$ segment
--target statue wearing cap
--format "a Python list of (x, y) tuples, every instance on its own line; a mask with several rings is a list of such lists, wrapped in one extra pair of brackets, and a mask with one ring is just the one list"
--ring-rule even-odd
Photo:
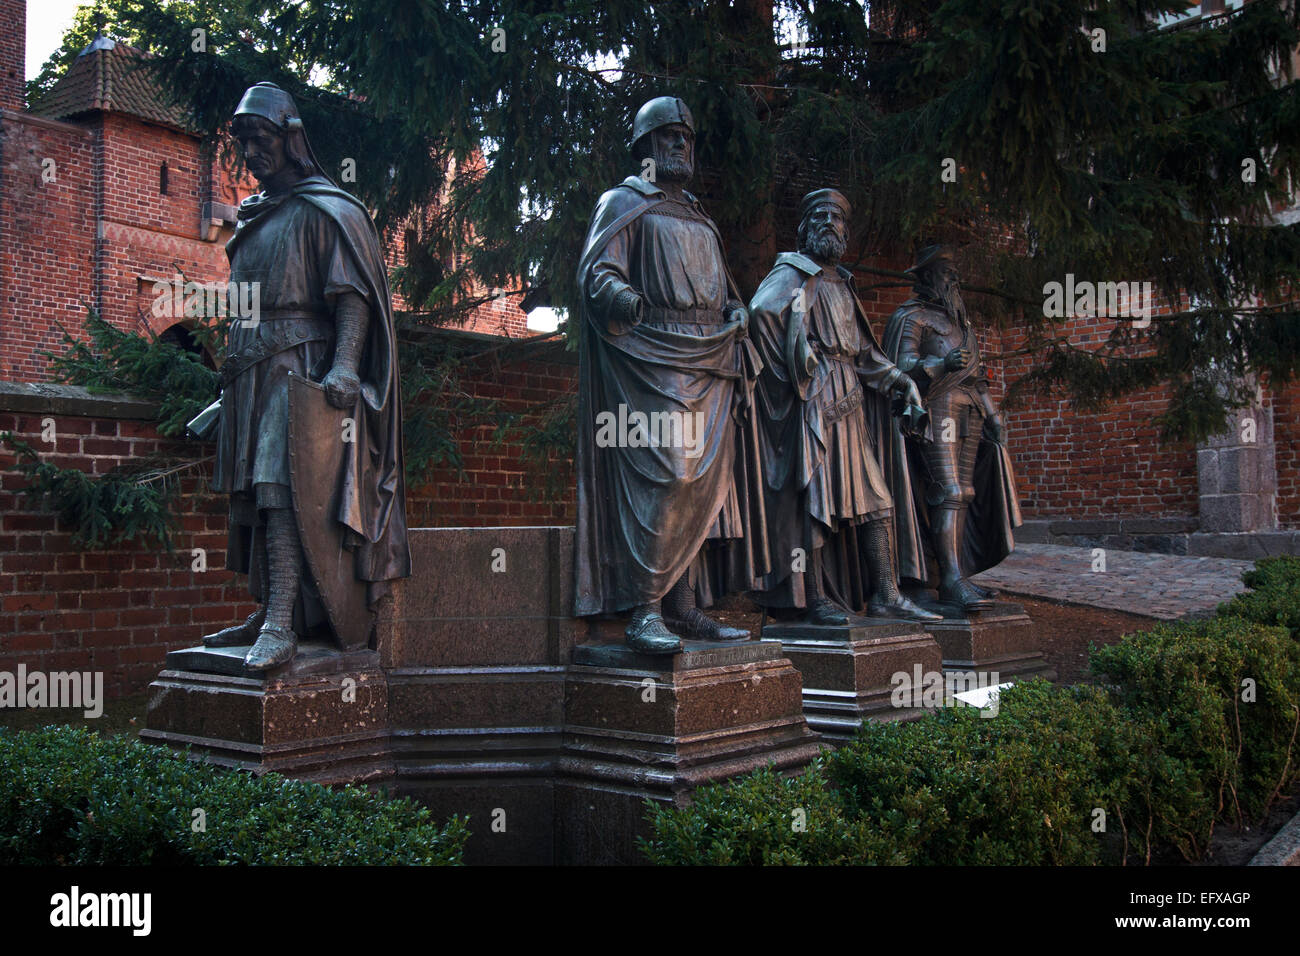
[(391, 580), (410, 575), (410, 554), (407, 542), (397, 358), (388, 282), (378, 236), (366, 208), (326, 177), (309, 144), (294, 100), (275, 84), (259, 83), (245, 92), (231, 125), (247, 166), (264, 188), (239, 206), (237, 229), (227, 245), (232, 290), (254, 282), (260, 307), (256, 316), (233, 315), (228, 328), (212, 487), (230, 496), (229, 568), (249, 575), (250, 592), (262, 606), (243, 623), (204, 637), (207, 646), (249, 647), (244, 668), (257, 674), (291, 661), (300, 637), (321, 637), (347, 649), (368, 645), (374, 605)]
[(924, 422), (920, 396), (910, 379), (886, 357), (876, 340), (855, 291), (851, 273), (838, 264), (847, 247), (851, 204), (837, 189), (821, 189), (807, 194), (801, 202), (797, 252), (782, 253), (750, 303), (754, 338), (764, 364), (756, 395), (772, 566), (754, 599), (778, 613), (795, 611), (805, 624), (843, 627), (853, 622), (846, 608), (864, 608), (873, 616), (932, 621), (940, 617), (919, 607), (898, 591), (891, 536), (894, 501), (877, 454), (892, 417), (891, 396), (899, 399), (899, 411), (915, 426)]
[(914, 436), (895, 428), (891, 435), (892, 452), (901, 481), (905, 471), (915, 494), (902, 500), (896, 517), (900, 576), (938, 590), (939, 601), (961, 613), (992, 607), (994, 593), (968, 580), (968, 576), (996, 565), (1014, 549), (1013, 529), (1022, 523), (1011, 463), (1004, 442), (1004, 427), (990, 393), (977, 339), (960, 292), (959, 278), (950, 250), (939, 243), (924, 247), (907, 273), (914, 278), (914, 293), (890, 317), (885, 331), (885, 351), (917, 384), (930, 414), (930, 429)]
[(628, 613), (627, 645), (643, 653), (670, 654), (681, 649), (681, 639), (727, 640), (748, 637), (744, 631), (723, 627), (700, 611), (719, 591), (751, 588), (765, 556), (757, 474), (752, 418), (744, 414), (758, 362), (746, 334), (748, 315), (728, 271), (718, 228), (684, 187), (694, 171), (694, 120), (681, 99), (661, 96), (644, 104), (634, 119), (631, 148), (643, 171), (600, 196), (577, 271), (580, 360), (578, 421), (575, 614)]

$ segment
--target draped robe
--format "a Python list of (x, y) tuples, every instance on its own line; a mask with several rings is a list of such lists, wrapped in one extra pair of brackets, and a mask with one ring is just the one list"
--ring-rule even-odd
[(770, 570), (755, 598), (768, 608), (805, 607), (804, 575), (793, 573), (795, 548), (807, 558), (814, 549), (824, 548), (827, 593), (846, 606), (861, 607), (871, 587), (856, 527), (868, 520), (889, 518), (894, 505), (875, 437), (890, 419), (888, 392), (901, 375), (878, 344), (853, 289), (851, 273), (841, 267), (826, 271), (805, 254), (783, 252), (751, 301), (753, 335), (764, 366), (755, 392), (771, 553)]
[[(640, 177), (630, 177), (599, 199), (578, 269), (580, 356), (578, 421), (575, 615), (620, 612), (659, 600), (685, 574), (706, 607), (717, 590), (750, 588), (767, 557), (752, 418), (746, 411), (757, 366), (756, 354), (737, 324), (724, 322), (724, 313), (736, 305), (718, 231), (690, 194), (680, 203)], [(679, 421), (696, 423), (694, 448), (685, 442), (651, 443), (622, 434), (617, 442), (598, 441), (602, 422), (621, 414), (677, 414)], [(620, 307), (620, 295), (629, 289), (640, 295), (644, 312), (639, 321)], [(704, 548), (709, 540), (726, 547)]]

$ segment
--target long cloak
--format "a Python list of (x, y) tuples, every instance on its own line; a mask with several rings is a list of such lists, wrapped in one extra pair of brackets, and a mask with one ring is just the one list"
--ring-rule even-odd
[[(575, 615), (621, 612), (660, 599), (686, 573), (702, 604), (711, 603), (714, 589), (750, 589), (767, 557), (752, 416), (745, 414), (758, 364), (752, 346), (736, 325), (633, 322), (613, 306), (621, 290), (635, 289), (648, 309), (705, 309), (722, 314), (730, 284), (718, 232), (688, 193), (694, 233), (683, 233), (687, 244), (678, 248), (671, 233), (674, 214), (663, 191), (638, 177), (630, 177), (599, 199), (577, 271), (580, 366), (578, 413)], [(696, 444), (692, 449), (673, 443), (634, 447), (631, 442), (598, 442), (601, 413), (618, 416), (620, 409), (641, 413), (671, 412), (692, 425)], [(665, 215), (644, 218), (663, 206)], [(710, 538), (723, 547), (703, 548)]]
[[(351, 549), (355, 579), (371, 608), (387, 590), (387, 582), (411, 575), (411, 562), (406, 525), (401, 414), (394, 324), (385, 267), (377, 232), (363, 204), (322, 177), (308, 177), (283, 196), (259, 194), (242, 203), (236, 232), (226, 247), (234, 282), (255, 275), (261, 284), (261, 312), (309, 310), (330, 314), (335, 296), (352, 291), (363, 297), (371, 311), (357, 372), (361, 383), (353, 441), (345, 444), (333, 533), (340, 549)], [(252, 493), (253, 465), (241, 450), (258, 443), (263, 408), (257, 398), (256, 383), (262, 362), (245, 370), (224, 387), (213, 489), (233, 493)], [(253, 570), (255, 524), (232, 510), (227, 557), (227, 567), (244, 574)], [(279, 230), (270, 259), (251, 262), (240, 251), (256, 233)], [(286, 352), (286, 359), (308, 367), (296, 369), (300, 374), (327, 373), (332, 357), (299, 345), (300, 360)], [(250, 587), (260, 600), (256, 575), (250, 573)], [(347, 622), (329, 621), (336, 635)], [(294, 494), (320, 493), (313, 489), (294, 488)], [(273, 440), (287, 443), (287, 434)]]
[[(814, 548), (823, 548), (826, 593), (847, 607), (862, 607), (871, 588), (857, 526), (868, 519), (888, 517), (894, 504), (875, 437), (890, 419), (889, 400), (883, 392), (899, 377), (879, 346), (855, 291), (851, 273), (839, 266), (836, 272), (851, 303), (857, 353), (852, 357), (854, 383), (840, 382), (841, 362), (823, 355), (812, 369), (807, 357), (843, 337), (830, 313), (834, 303), (819, 265), (804, 254), (783, 252), (751, 301), (752, 332), (764, 366), (756, 392), (772, 567), (754, 598), (772, 608), (806, 607), (804, 575), (793, 573), (795, 548), (807, 555)], [(839, 403), (858, 404), (862, 403), (831, 425), (829, 408)], [(804, 311), (795, 310), (796, 296), (801, 292)]]

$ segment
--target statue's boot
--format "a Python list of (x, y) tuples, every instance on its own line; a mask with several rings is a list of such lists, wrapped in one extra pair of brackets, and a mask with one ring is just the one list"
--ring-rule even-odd
[(625, 630), (626, 645), (634, 650), (648, 654), (665, 655), (677, 653), (682, 649), (680, 638), (669, 630), (659, 609), (654, 605), (642, 605), (633, 610), (630, 620)]
[(804, 583), (806, 608), (800, 619), (802, 623), (815, 626), (842, 627), (861, 622), (844, 608), (837, 604), (826, 596), (824, 579), (823, 554), (820, 548), (811, 549), (808, 568), (804, 573)]
[(848, 612), (823, 595), (815, 599), (810, 599), (809, 606), (802, 617), (802, 622), (808, 625), (838, 627), (849, 626), (852, 620)]
[(266, 619), (266, 603), (270, 588), (270, 576), (268, 559), (265, 548), (265, 534), (258, 534), (255, 538), (255, 546), (257, 550), (256, 560), (260, 589), (254, 596), (261, 598), (261, 606), (246, 619), (244, 623), (225, 628), (217, 632), (203, 636), (202, 643), (208, 647), (220, 647), (251, 646), (256, 642), (259, 630)]
[(879, 617), (910, 620), (928, 623), (935, 623), (943, 620), (943, 615), (928, 610), (916, 604), (905, 596), (900, 594), (893, 602), (873, 602), (868, 605), (868, 614), (872, 617)]
[(251, 646), (257, 641), (259, 630), (265, 620), (266, 610), (264, 605), (253, 613), (241, 624), (228, 627), (212, 634), (204, 635), (202, 639), (203, 646), (214, 647)]
[(966, 578), (966, 584), (982, 597), (992, 600), (996, 598), (999, 592), (993, 589), (983, 587), (972, 580)]
[(945, 582), (940, 585), (938, 594), (940, 601), (959, 605), (966, 610), (982, 610), (991, 608), (995, 605), (992, 598), (983, 596), (968, 580), (962, 578), (952, 583)]
[(257, 673), (268, 671), (290, 662), (296, 654), (297, 646), (297, 637), (291, 628), (281, 627), (265, 623), (259, 631), (257, 640), (244, 660), (245, 670)]
[(258, 632), (257, 640), (244, 660), (245, 670), (256, 673), (266, 672), (292, 661), (297, 649), (297, 637), (292, 627), (293, 609), (296, 602), (302, 571), (302, 556), (294, 520), (288, 508), (267, 508), (266, 535), (270, 581), (265, 620)]
[(960, 606), (965, 610), (981, 610), (993, 607), (992, 594), (984, 591), (960, 576), (959, 543), (963, 540), (966, 521), (968, 517), (968, 502), (950, 501), (943, 502), (932, 514), (932, 524), (936, 538), (937, 557), (941, 573), (938, 595), (940, 601)]
[(684, 574), (665, 597), (663, 604), (664, 616), (667, 624), (688, 639), (710, 641), (729, 641), (748, 640), (749, 631), (725, 626), (707, 616), (697, 608), (694, 590)]
[(942, 621), (942, 615), (924, 609), (899, 592), (894, 561), (894, 550), (892, 540), (892, 517), (868, 522), (863, 528), (864, 549), (872, 578), (873, 590), (868, 603), (867, 612), (869, 616), (911, 620), (927, 623)]
[(747, 630), (726, 626), (712, 619), (696, 608), (689, 611), (686, 617), (680, 624), (674, 621), (674, 626), (679, 627), (689, 639), (711, 641), (735, 641), (748, 640), (751, 633)]

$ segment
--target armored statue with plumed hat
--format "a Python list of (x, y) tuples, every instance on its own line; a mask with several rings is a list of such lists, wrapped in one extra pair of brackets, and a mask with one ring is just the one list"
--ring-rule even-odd
[(908, 273), (914, 280), (913, 295), (892, 314), (885, 329), (885, 350), (919, 388), (931, 420), (925, 434), (908, 435), (896, 428), (890, 433), (891, 453), (914, 492), (896, 514), (900, 575), (915, 583), (937, 588), (939, 601), (961, 614), (992, 607), (994, 594), (969, 580), (969, 576), (996, 565), (1014, 549), (1013, 529), (1022, 523), (1003, 421), (993, 401), (976, 333), (964, 303), (954, 253), (944, 244), (932, 243), (920, 249)]

